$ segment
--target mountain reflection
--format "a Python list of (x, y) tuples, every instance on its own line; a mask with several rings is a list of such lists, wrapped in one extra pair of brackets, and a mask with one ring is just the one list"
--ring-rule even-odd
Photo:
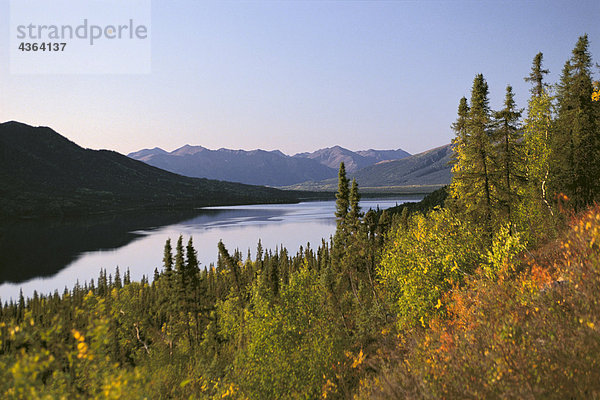
[(9, 282), (22, 282), (37, 277), (45, 277), (53, 275), (72, 262), (81, 254), (87, 252), (120, 248), (142, 235), (137, 231), (152, 230), (162, 226), (177, 223), (207, 214), (215, 215), (224, 211), (216, 210), (198, 211), (145, 214), (124, 214), (61, 220), (55, 219), (16, 221), (0, 224), (0, 283)]

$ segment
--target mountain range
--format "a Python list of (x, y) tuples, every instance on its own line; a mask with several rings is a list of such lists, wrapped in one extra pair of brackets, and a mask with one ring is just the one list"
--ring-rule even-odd
[[(384, 188), (391, 190), (401, 190), (405, 192), (413, 188), (421, 193), (430, 192), (450, 183), (451, 177), (451, 168), (450, 163), (453, 147), (449, 144), (397, 160), (389, 161), (383, 161), (348, 174), (349, 179), (356, 179), (359, 187), (365, 190)], [(335, 191), (337, 187), (337, 179), (333, 178), (316, 182), (307, 182), (286, 187), (285, 189), (323, 191)]]
[(306, 181), (327, 179), (336, 175), (338, 171), (310, 159), (288, 156), (278, 151), (255, 150), (251, 151), (223, 149), (212, 150), (199, 146), (186, 145), (169, 153), (159, 148), (141, 150), (127, 155), (132, 158), (162, 169), (190, 177), (201, 177), (256, 185), (283, 186)]
[(125, 210), (190, 208), (213, 205), (223, 205), (274, 202), (293, 202), (298, 200), (297, 193), (270, 188), (199, 178), (186, 177), (162, 170), (112, 151), (84, 149), (48, 127), (34, 127), (13, 121), (0, 124), (0, 216), (32, 216), (86, 214)]
[(429, 192), (450, 183), (451, 169), (449, 163), (452, 150), (450, 144), (412, 155), (401, 149), (393, 150), (376, 150), (352, 151), (339, 146), (321, 149), (310, 153), (299, 153), (293, 156), (289, 156), (277, 150), (273, 151), (255, 150), (251, 151), (223, 149), (211, 150), (198, 146), (186, 145), (171, 152), (159, 148), (139, 150), (127, 156), (160, 168), (184, 175), (198, 177), (206, 177), (231, 181), (280, 187), (287, 189), (317, 191), (337, 191), (337, 174), (340, 162), (344, 162), (349, 178), (356, 178), (361, 188), (379, 189), (383, 188), (425, 192)]
[(293, 157), (300, 157), (314, 160), (337, 171), (341, 162), (344, 162), (345, 166), (347, 172), (354, 172), (365, 167), (384, 161), (395, 160), (404, 158), (411, 155), (402, 149), (392, 150), (374, 150), (372, 149), (354, 152), (339, 146), (332, 147), (321, 149), (311, 153), (298, 153)]
[(211, 150), (201, 146), (186, 145), (171, 152), (159, 148), (145, 149), (129, 154), (129, 157), (172, 172), (191, 177), (202, 177), (257, 185), (278, 186), (287, 186), (305, 182), (318, 181), (336, 177), (340, 163), (344, 161), (347, 172), (353, 172), (385, 160), (397, 160), (411, 155), (403, 150), (368, 150), (355, 152), (338, 146), (321, 149), (311, 153), (300, 153), (293, 156), (286, 155), (278, 150), (273, 151), (255, 150), (250, 151), (225, 149)]

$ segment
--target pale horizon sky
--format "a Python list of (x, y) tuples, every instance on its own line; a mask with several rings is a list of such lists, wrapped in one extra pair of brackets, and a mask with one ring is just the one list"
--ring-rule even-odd
[[(110, 75), (22, 75), (10, 73), (8, 59), (9, 1), (0, 0), (0, 123), (11, 120), (50, 127), (85, 148), (116, 150), (125, 154), (145, 148), (161, 147), (169, 152), (186, 144), (211, 148), (280, 150), (289, 155), (337, 145), (353, 150), (401, 148), (413, 154), (449, 143), (453, 135), (450, 126), (455, 119), (459, 98), (469, 95), (474, 75), (482, 72), (489, 83), (492, 108), (500, 109), (507, 84), (512, 84), (519, 108), (526, 108), (530, 85), (524, 81), (536, 52), (543, 51), (545, 67), (551, 70), (546, 82), (555, 83), (579, 36), (588, 33), (594, 63), (600, 62), (600, 1), (505, 1), (501, 2), (449, 1), (386, 1), (209, 2), (182, 0), (152, 2), (151, 41), (151, 74)], [(599, 79), (599, 68), (594, 68), (595, 78)]]

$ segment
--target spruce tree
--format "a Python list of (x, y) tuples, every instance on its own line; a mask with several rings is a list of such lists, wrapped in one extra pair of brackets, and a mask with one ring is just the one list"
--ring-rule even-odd
[(558, 88), (557, 105), (558, 109), (557, 128), (552, 141), (552, 160), (553, 186), (555, 194), (561, 192), (567, 195), (576, 209), (580, 209), (591, 204), (598, 199), (600, 168), (600, 145), (598, 117), (598, 104), (592, 101), (593, 87), (591, 73), (592, 61), (589, 49), (589, 41), (587, 35), (580, 37), (573, 51), (570, 59), (565, 63)]
[(193, 246), (193, 241), (192, 237), (190, 237), (187, 244), (186, 249), (186, 271), (190, 276), (199, 272), (199, 263), (197, 257), (197, 253)]
[(193, 245), (193, 241), (192, 237), (190, 237), (187, 244), (186, 249), (185, 275), (184, 278), (184, 289), (187, 291), (186, 296), (187, 300), (195, 298), (199, 283), (199, 263), (197, 257), (197, 253)]
[(176, 246), (175, 259), (175, 265), (174, 263), (175, 270), (179, 277), (182, 278), (184, 274), (185, 269), (184, 254), (184, 250), (183, 246), (182, 241), (183, 240), (182, 235), (180, 235), (177, 242)]
[(164, 248), (163, 263), (164, 270), (166, 275), (170, 277), (172, 273), (173, 269), (173, 260), (171, 243), (171, 239), (169, 237), (166, 241)]
[(338, 191), (336, 195), (336, 209), (335, 213), (337, 224), (337, 226), (333, 241), (334, 243), (334, 248), (333, 257), (339, 267), (346, 245), (348, 233), (348, 216), (350, 204), (348, 180), (346, 176), (345, 166), (343, 162), (341, 162), (338, 174)]
[(126, 273), (125, 273), (123, 281), (124, 285), (129, 285), (131, 282), (130, 270), (131, 269), (127, 268)]
[(491, 114), (488, 96), (488, 86), (482, 74), (477, 74), (474, 80), (471, 95), (470, 105), (466, 119), (464, 118), (465, 106), (462, 100), (459, 109), (459, 117), (455, 125), (457, 132), (457, 141), (462, 145), (453, 147), (456, 153), (453, 178), (450, 191), (455, 200), (455, 204), (466, 217), (484, 227), (490, 242), (493, 233), (494, 183), (493, 155), (494, 151), (491, 132)]
[(343, 224), (346, 216), (349, 210), (349, 193), (348, 180), (346, 176), (346, 172), (344, 162), (341, 161), (338, 174), (338, 190), (336, 196), (336, 210), (335, 214), (338, 223), (338, 227)]
[(116, 268), (114, 282), (114, 286), (119, 289), (122, 287), (122, 282), (121, 280), (119, 267), (117, 266)]
[(230, 255), (228, 251), (222, 241), (219, 241), (218, 246), (219, 253), (220, 259), (224, 262), (231, 272), (235, 286), (237, 289), (238, 294), (242, 299), (242, 290), (241, 273), (236, 259)]
[(467, 154), (465, 148), (469, 139), (467, 127), (467, 123), (469, 115), (469, 107), (466, 97), (462, 97), (459, 102), (457, 120), (451, 125), (456, 135), (452, 142), (452, 146), (453, 152), (451, 157), (452, 171), (452, 183), (451, 190), (455, 204), (460, 204), (464, 199), (459, 195), (466, 190), (462, 187), (468, 183), (470, 175), (466, 159), (465, 158)]
[(360, 196), (357, 183), (355, 179), (353, 179), (352, 184), (349, 195), (349, 211), (347, 217), (349, 227), (354, 231), (358, 230), (358, 225), (360, 220), (361, 214), (359, 202), (360, 202)]
[(524, 181), (524, 173), (522, 170), (523, 163), (521, 134), (519, 121), (523, 111), (516, 108), (512, 87), (507, 85), (504, 106), (502, 110), (495, 113), (495, 126), (494, 145), (495, 143), (494, 155), (496, 163), (496, 168), (499, 172), (497, 181), (498, 191), (498, 196), (502, 206), (506, 211), (506, 216), (509, 224), (511, 235), (513, 232), (513, 214), (518, 198), (518, 189)]
[(176, 297), (179, 303), (176, 308), (180, 308), (185, 299), (187, 287), (187, 279), (186, 266), (184, 258), (184, 254), (183, 239), (181, 234), (177, 240), (175, 252), (175, 265), (176, 283), (174, 287)]
[(260, 237), (257, 244), (256, 257), (256, 262), (261, 262), (262, 264), (263, 256), (263, 248), (262, 243)]
[(463, 144), (467, 139), (467, 133), (468, 135), (467, 126), (467, 122), (469, 113), (469, 109), (468, 102), (467, 98), (463, 96), (459, 102), (458, 113), (458, 117), (455, 123), (452, 124), (452, 128), (456, 134), (456, 138), (452, 141), (455, 145), (459, 144)]
[(529, 76), (523, 79), (528, 82), (532, 82), (532, 87), (530, 91), (533, 95), (537, 97), (541, 96), (544, 92), (546, 86), (544, 82), (544, 75), (548, 74), (550, 70), (543, 69), (542, 65), (543, 61), (543, 53), (539, 51), (534, 58), (532, 67), (531, 72)]

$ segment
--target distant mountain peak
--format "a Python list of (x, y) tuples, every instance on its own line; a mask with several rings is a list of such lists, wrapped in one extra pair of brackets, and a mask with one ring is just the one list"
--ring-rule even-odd
[(128, 157), (142, 161), (151, 157), (161, 154), (168, 154), (166, 151), (161, 148), (157, 147), (155, 147), (151, 149), (144, 149), (134, 152), (130, 153), (127, 155)]
[(207, 150), (209, 150), (201, 146), (194, 146), (187, 144), (171, 152), (170, 154), (178, 156), (191, 155), (195, 154), (202, 151)]
[(327, 148), (324, 149), (328, 150), (340, 150), (349, 151), (349, 150), (339, 145), (334, 145), (334, 146)]
[(288, 156), (279, 150), (273, 150), (269, 152), (272, 154), (275, 154), (283, 157), (287, 157)]

